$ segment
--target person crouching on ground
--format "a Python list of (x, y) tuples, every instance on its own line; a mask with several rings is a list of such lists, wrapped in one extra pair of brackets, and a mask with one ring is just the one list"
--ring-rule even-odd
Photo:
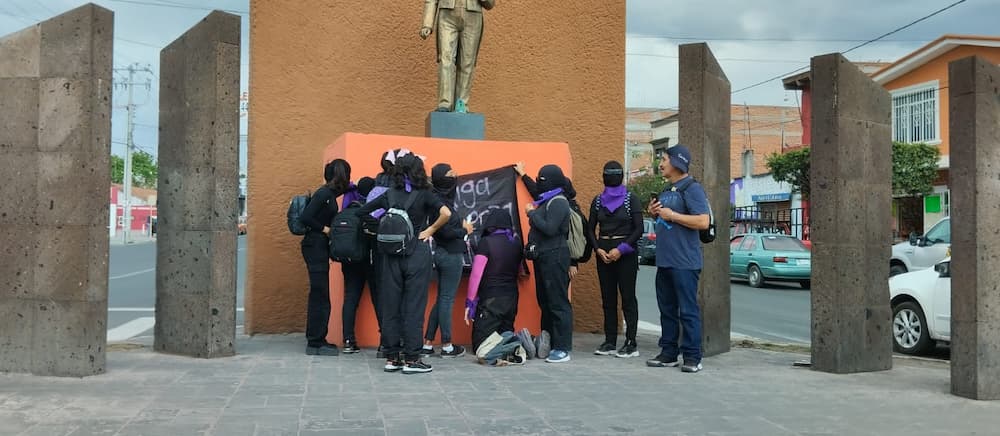
[(476, 250), (468, 285), (465, 315), (466, 324), (472, 323), (472, 349), (477, 350), (484, 340), (494, 333), (513, 332), (519, 297), (518, 280), (522, 263), (523, 247), (520, 238), (514, 234), (512, 217), (505, 209), (495, 209), (488, 213), (484, 220), (482, 236)]
[(546, 165), (540, 169), (537, 180), (539, 192), (539, 199), (525, 206), (530, 225), (528, 257), (534, 262), (534, 269), (538, 302), (541, 310), (541, 329), (550, 332), (552, 348), (545, 362), (554, 363), (569, 362), (572, 348), (573, 311), (568, 294), (571, 261), (568, 243), (571, 210), (569, 202), (564, 192), (567, 182), (562, 170), (556, 165)]

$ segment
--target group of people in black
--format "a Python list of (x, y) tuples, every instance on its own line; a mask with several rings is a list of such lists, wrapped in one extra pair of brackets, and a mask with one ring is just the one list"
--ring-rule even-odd
[[(513, 331), (519, 298), (518, 281), (527, 274), (524, 260), (532, 261), (542, 329), (551, 338), (550, 351), (542, 358), (551, 363), (569, 362), (573, 343), (573, 311), (568, 290), (579, 265), (596, 256), (604, 313), (605, 341), (594, 353), (625, 358), (639, 356), (637, 341), (638, 305), (635, 293), (638, 268), (637, 243), (643, 232), (643, 213), (656, 217), (658, 238), (675, 239), (664, 251), (657, 247), (657, 299), (661, 313), (660, 354), (646, 362), (651, 367), (682, 367), (687, 373), (701, 370), (700, 317), (696, 302), (697, 280), (702, 265), (691, 262), (694, 253), (700, 259), (697, 231), (707, 228), (707, 199), (701, 187), (687, 174), (691, 154), (682, 146), (674, 146), (659, 168), (674, 187), (645, 203), (625, 187), (625, 170), (619, 162), (608, 162), (603, 168), (604, 191), (592, 200), (588, 215), (578, 206), (574, 186), (557, 165), (544, 165), (533, 180), (520, 162), (514, 166), (534, 200), (524, 206), (530, 226), (526, 245), (516, 233), (508, 211), (496, 209), (483, 217), (470, 273), (464, 319), (472, 325), (472, 350), (494, 333)], [(351, 183), (351, 166), (341, 158), (325, 165), (325, 184), (314, 193), (300, 219), (309, 229), (302, 240), (302, 252), (310, 278), (306, 334), (308, 355), (337, 356), (341, 350), (326, 340), (331, 305), (329, 297), (330, 235), (333, 219), (340, 214), (352, 213), (363, 219), (368, 253), (363, 261), (341, 263), (344, 279), (343, 325), (344, 353), (360, 352), (355, 334), (356, 312), (366, 283), (369, 288), (381, 335), (378, 356), (386, 359), (385, 372), (430, 373), (433, 368), (421, 358), (436, 354), (432, 342), (441, 330), (441, 357), (461, 357), (467, 350), (453, 342), (451, 319), (457, 292), (463, 274), (466, 239), (476, 228), (454, 211), (457, 176), (449, 164), (436, 164), (428, 177), (423, 158), (402, 148), (382, 154), (382, 173)], [(381, 251), (380, 223), (389, 215), (404, 216), (412, 227), (413, 243), (404, 250)], [(569, 240), (574, 213), (583, 218), (587, 247), (583, 256), (572, 258)], [(431, 280), (437, 281), (438, 293), (425, 328), (424, 317)], [(618, 348), (618, 297), (626, 324), (625, 343)], [(679, 346), (679, 324), (684, 330), (683, 347)], [(686, 187), (678, 197), (677, 186)], [(680, 254), (670, 253), (679, 246)]]

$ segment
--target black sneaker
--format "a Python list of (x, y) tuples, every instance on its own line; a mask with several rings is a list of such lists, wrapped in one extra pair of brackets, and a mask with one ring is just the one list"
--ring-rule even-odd
[(617, 353), (616, 357), (621, 358), (626, 358), (639, 357), (639, 353), (637, 347), (637, 343), (632, 340), (628, 340), (625, 344)]
[(616, 351), (616, 347), (615, 344), (609, 342), (605, 342), (593, 353), (596, 355), (607, 356), (614, 355)]
[(452, 351), (446, 351), (442, 349), (441, 357), (448, 358), (456, 358), (464, 356), (466, 352), (466, 350), (463, 346), (459, 345), (453, 345)]
[(352, 354), (360, 352), (360, 349), (355, 340), (345, 340), (343, 351), (343, 353), (348, 354)]
[(389, 373), (396, 372), (400, 371), (400, 370), (404, 369), (404, 364), (401, 360), (395, 359), (388, 359), (384, 367), (384, 371)]
[(334, 345), (330, 344), (315, 346), (307, 346), (306, 351), (306, 355), (327, 356), (336, 356), (340, 353), (338, 348)]
[(428, 373), (432, 372), (432, 366), (423, 362), (422, 360), (416, 360), (418, 361), (407, 362), (401, 371), (405, 374), (415, 374)]
[(432, 356), (436, 353), (435, 352), (433, 348), (421, 348), (420, 355), (423, 357), (428, 357)]
[(384, 350), (382, 346), (380, 344), (379, 347), (377, 349), (377, 356), (376, 354), (377, 359), (382, 359), (386, 358), (386, 355)]
[(685, 360), (681, 368), (682, 372), (689, 373), (695, 373), (700, 372), (703, 368), (701, 362), (690, 361), (685, 359)]
[(676, 367), (680, 365), (677, 356), (669, 357), (661, 353), (654, 358), (646, 361), (646, 365), (649, 367)]

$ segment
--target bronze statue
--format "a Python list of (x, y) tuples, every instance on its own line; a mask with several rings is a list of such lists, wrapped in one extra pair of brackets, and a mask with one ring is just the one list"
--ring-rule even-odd
[(450, 111), (465, 112), (471, 89), (472, 81), (483, 29), (483, 9), (488, 10), (493, 8), (496, 0), (425, 0), (425, 5), (422, 26), (420, 33), (421, 38), (426, 39), (436, 26), (437, 32), (437, 47), (439, 70), (439, 97), (436, 111)]

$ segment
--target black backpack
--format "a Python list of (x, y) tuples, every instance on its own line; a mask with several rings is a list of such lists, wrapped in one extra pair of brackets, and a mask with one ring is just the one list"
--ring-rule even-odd
[(329, 237), (331, 260), (341, 263), (353, 263), (366, 262), (370, 260), (370, 253), (369, 239), (364, 230), (363, 219), (358, 212), (363, 203), (357, 201), (352, 203), (337, 215), (332, 222)]
[[(419, 193), (400, 194), (397, 190), (390, 190), (386, 195), (390, 207), (380, 219), (376, 238), (378, 250), (382, 253), (391, 256), (407, 256), (413, 253), (416, 243), (416, 236), (412, 222), (407, 211), (413, 205)], [(400, 209), (398, 199), (398, 195), (406, 195), (406, 200)]]
[(301, 222), (301, 218), (311, 198), (310, 192), (302, 195), (298, 195), (292, 198), (289, 204), (287, 215), (287, 223), (290, 233), (300, 236), (305, 235), (309, 229), (306, 225)]
[[(708, 229), (699, 230), (699, 238), (702, 243), (707, 244), (715, 241), (716, 237), (716, 226), (714, 214), (711, 208), (710, 202), (706, 197), (706, 204), (708, 204), (709, 209), (710, 223)], [(683, 188), (677, 188), (683, 199), (683, 197), (685, 192), (689, 186), (697, 181), (693, 180), (691, 182), (686, 184)]]

